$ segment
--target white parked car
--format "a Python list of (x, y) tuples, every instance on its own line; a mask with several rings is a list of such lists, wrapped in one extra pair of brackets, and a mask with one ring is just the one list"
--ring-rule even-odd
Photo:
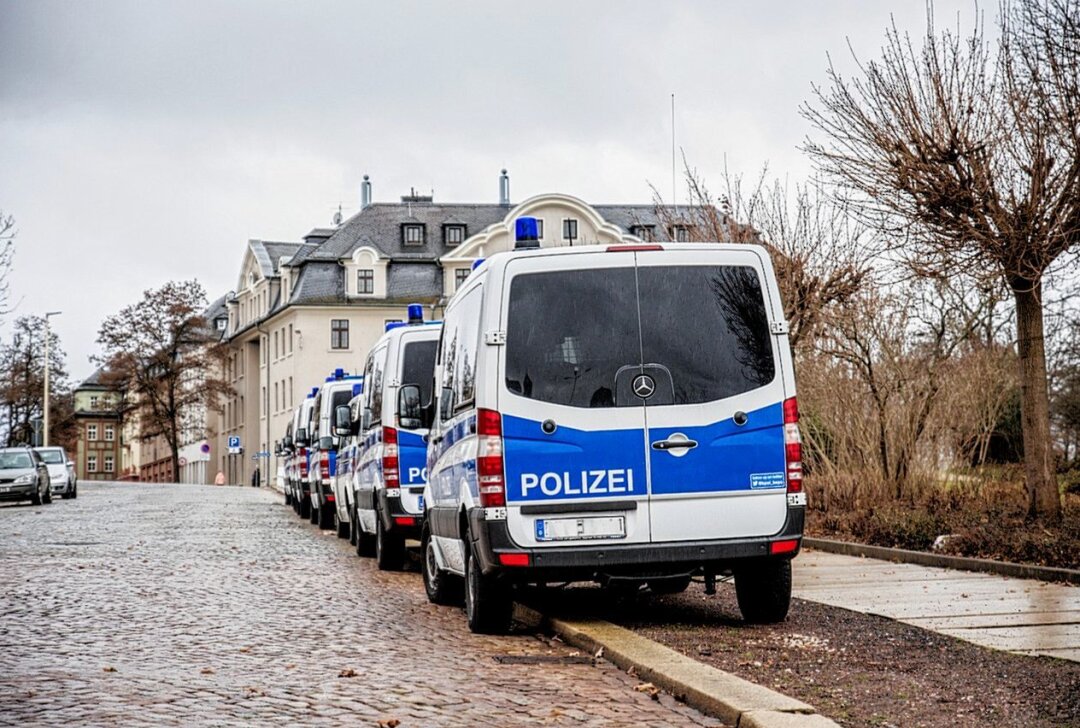
[(59, 495), (64, 499), (77, 498), (77, 482), (75, 473), (74, 464), (68, 457), (65, 451), (59, 447), (44, 447), (35, 449), (47, 466), (50, 477), (50, 487), (53, 495)]

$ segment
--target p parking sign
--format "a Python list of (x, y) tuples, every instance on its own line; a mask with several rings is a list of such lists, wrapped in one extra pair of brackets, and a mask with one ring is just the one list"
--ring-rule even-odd
[(227, 441), (229, 454), (238, 454), (242, 451), (241, 444), (241, 438), (238, 436), (229, 436)]

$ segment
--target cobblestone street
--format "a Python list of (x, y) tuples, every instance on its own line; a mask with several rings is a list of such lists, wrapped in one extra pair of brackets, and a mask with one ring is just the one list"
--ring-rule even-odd
[(714, 725), (712, 721), (663, 694), (657, 702), (632, 688), (639, 682), (608, 664), (502, 664), (496, 658), (513, 655), (555, 660), (573, 655), (571, 649), (524, 631), (504, 638), (472, 636), (459, 609), (429, 605), (418, 573), (379, 573), (371, 560), (356, 557), (347, 543), (298, 519), (274, 491), (227, 487), (80, 483), (78, 499), (43, 506), (0, 506), (0, 606), (0, 723), (7, 725), (143, 725), (312, 724), (375, 725), (397, 719), (401, 726), (628, 725)]

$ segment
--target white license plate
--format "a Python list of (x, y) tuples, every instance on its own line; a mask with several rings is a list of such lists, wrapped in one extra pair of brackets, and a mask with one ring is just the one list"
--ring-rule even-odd
[(424, 511), (424, 498), (422, 495), (418, 497), (418, 508), (419, 512), (423, 513)]
[(607, 539), (626, 538), (625, 517), (597, 517), (542, 519), (537, 519), (535, 523), (536, 541), (588, 540), (595, 539)]

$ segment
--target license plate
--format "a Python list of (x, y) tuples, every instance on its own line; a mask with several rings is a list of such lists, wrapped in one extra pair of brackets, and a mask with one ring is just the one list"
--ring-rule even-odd
[(593, 517), (575, 518), (537, 519), (535, 523), (536, 541), (584, 540), (625, 538), (625, 517)]
[(422, 495), (418, 497), (418, 509), (420, 512), (424, 512), (424, 507), (425, 505), (424, 498)]
[(6, 492), (11, 490), (11, 486), (3, 485), (5, 486), (0, 486), (0, 492)]

